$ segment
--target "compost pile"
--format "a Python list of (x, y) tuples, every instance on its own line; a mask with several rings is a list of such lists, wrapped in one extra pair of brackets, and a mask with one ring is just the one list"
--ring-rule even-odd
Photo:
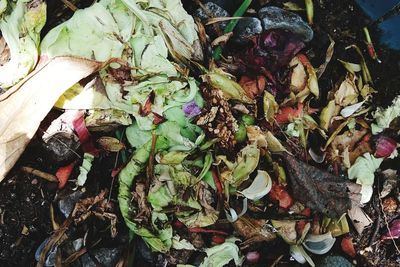
[[(312, 266), (395, 265), (399, 263), (400, 219), (398, 215), (399, 194), (396, 165), (399, 127), (400, 96), (390, 99), (385, 107), (377, 107), (374, 99), (379, 92), (369, 65), (380, 64), (367, 28), (360, 29), (362, 41), (347, 38), (345, 42), (334, 34), (328, 35), (314, 20), (314, 14), (324, 9), (311, 1), (290, 2), (272, 1), (184, 1), (185, 8), (180, 0), (100, 0), (81, 7), (78, 1), (63, 1), (65, 5), (51, 19), (44, 1), (0, 1), (0, 104), (0, 173), (4, 190), (23, 194), (30, 189), (16, 187), (18, 176), (23, 176), (43, 201), (32, 203), (35, 219), (45, 220), (42, 234), (27, 221), (18, 224), (20, 236), (5, 253), (10, 257), (17, 246), (31, 247), (25, 252), (35, 257), (38, 266), (284, 266), (298, 263)], [(0, 204), (1, 225), (15, 212), (12, 199)]]

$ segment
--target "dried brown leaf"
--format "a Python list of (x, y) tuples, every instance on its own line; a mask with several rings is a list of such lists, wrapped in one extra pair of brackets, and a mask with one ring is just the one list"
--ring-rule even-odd
[(125, 148), (125, 146), (122, 142), (117, 139), (113, 137), (105, 136), (104, 136), (97, 139), (97, 143), (105, 150), (109, 152), (118, 152), (123, 149)]
[(68, 89), (80, 80), (97, 71), (104, 65), (100, 62), (74, 57), (57, 57), (43, 63), (34, 71), (23, 80), (5, 93), (0, 96), (0, 182), (18, 159), (35, 133), (43, 119), (51, 109), (59, 97)]
[(281, 155), (281, 157), (284, 161), (289, 179), (289, 184), (291, 187), (294, 198), (301, 202), (306, 206), (312, 209), (327, 215), (332, 218), (339, 218), (351, 208), (351, 203), (350, 194), (357, 188), (352, 184), (348, 183), (339, 177), (310, 165), (299, 160), (295, 157), (286, 153)]

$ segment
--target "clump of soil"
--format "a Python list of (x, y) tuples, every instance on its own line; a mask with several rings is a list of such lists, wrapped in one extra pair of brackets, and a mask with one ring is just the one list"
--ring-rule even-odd
[[(34, 255), (36, 250), (40, 243), (51, 234), (52, 230), (50, 215), (50, 206), (56, 193), (57, 185), (43, 180), (32, 175), (25, 174), (19, 171), (14, 171), (9, 176), (0, 186), (0, 266), (35, 266)], [(39, 154), (34, 165), (39, 166), (41, 161)], [(18, 164), (26, 164), (28, 160), (23, 160)], [(37, 155), (34, 150), (27, 150), (30, 152)]]

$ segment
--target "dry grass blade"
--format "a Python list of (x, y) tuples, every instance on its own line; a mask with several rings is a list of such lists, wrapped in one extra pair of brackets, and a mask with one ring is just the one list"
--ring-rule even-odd
[(318, 78), (320, 78), (325, 71), (327, 66), (331, 60), (334, 52), (334, 49), (335, 41), (330, 37), (331, 42), (328, 48), (327, 49), (326, 55), (324, 63), (321, 64), (316, 71)]
[(31, 174), (46, 180), (52, 182), (58, 182), (58, 180), (56, 176), (55, 175), (40, 171), (40, 170), (35, 169), (31, 167), (25, 167), (27, 166), (23, 167), (22, 166), (21, 170), (26, 173)]
[(216, 38), (211, 44), (214, 48), (216, 46), (225, 44), (233, 35), (233, 32), (228, 32), (230, 33), (226, 33)]
[(221, 22), (233, 20), (242, 19), (245, 17), (216, 17), (208, 19), (205, 25), (209, 25)]
[(79, 9), (74, 5), (74, 4), (67, 0), (61, 0), (64, 4), (66, 6), (74, 12)]

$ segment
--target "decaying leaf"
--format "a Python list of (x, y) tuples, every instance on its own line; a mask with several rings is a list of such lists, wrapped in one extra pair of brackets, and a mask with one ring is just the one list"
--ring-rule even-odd
[(213, 71), (209, 72), (203, 76), (203, 80), (209, 83), (213, 88), (218, 89), (222, 91), (226, 99), (233, 99), (241, 101), (245, 103), (249, 103), (249, 104), (253, 103), (253, 99), (249, 98), (245, 91), (241, 86), (241, 85), (232, 79), (225, 73), (219, 69), (214, 69)]
[(332, 118), (335, 114), (336, 109), (335, 102), (334, 100), (330, 100), (328, 104), (322, 111), (320, 115), (320, 127), (326, 131), (327, 131), (331, 123), (331, 120)]
[(297, 238), (297, 234), (295, 229), (296, 223), (296, 221), (282, 220), (272, 220), (271, 222), (274, 227), (277, 231), (278, 235), (287, 243), (291, 245), (292, 245), (296, 244)]
[(242, 243), (242, 247), (245, 247), (253, 243), (265, 241), (273, 241), (276, 237), (276, 233), (273, 232), (271, 228), (266, 227), (267, 221), (263, 219), (255, 219), (251, 217), (245, 215), (238, 218), (238, 220), (233, 223), (233, 227), (234, 227), (238, 234), (244, 238), (244, 242)]
[(351, 204), (350, 195), (353, 188), (342, 179), (327, 172), (307, 164), (286, 153), (280, 155), (286, 164), (286, 168), (294, 198), (301, 202), (312, 209), (327, 215), (332, 218), (339, 218), (351, 208)]
[(104, 136), (97, 139), (97, 143), (105, 150), (109, 152), (117, 152), (125, 148), (125, 145), (119, 140), (113, 137), (105, 136)]
[(292, 73), (290, 79), (290, 83), (291, 81), (290, 87), (291, 91), (295, 93), (299, 93), (301, 91), (306, 87), (307, 83), (307, 79), (308, 77), (305, 66), (301, 63), (298, 57), (294, 57), (290, 62), (288, 66), (292, 68)]
[(358, 93), (357, 87), (355, 83), (354, 76), (352, 76), (352, 77), (348, 75), (344, 81), (343, 81), (339, 87), (339, 88), (335, 93), (335, 103), (341, 106), (346, 106), (350, 104), (353, 104), (357, 101)]
[(227, 181), (232, 185), (236, 187), (240, 185), (244, 181), (248, 179), (250, 174), (254, 171), (258, 164), (260, 156), (260, 150), (255, 143), (250, 145), (248, 145), (241, 150), (235, 162), (231, 162), (227, 160), (226, 156), (218, 156), (217, 159), (223, 161), (227, 167), (227, 169), (221, 173), (221, 178), (226, 181)]
[(276, 113), (278, 112), (279, 106), (275, 100), (274, 96), (270, 93), (266, 91), (265, 91), (263, 99), (263, 103), (264, 115), (266, 119), (268, 122), (272, 122)]
[(319, 66), (316, 72), (318, 77), (319, 79), (325, 71), (325, 70), (327, 66), (331, 60), (334, 52), (334, 48), (335, 42), (330, 36), (330, 40), (331, 42), (328, 48), (327, 49), (326, 55), (324, 63)]
[(50, 110), (62, 93), (80, 80), (98, 70), (104, 65), (100, 62), (73, 57), (57, 57), (45, 62), (23, 80), (4, 94), (0, 96), (0, 182), (18, 159), (33, 136), (38, 128), (40, 123)]

